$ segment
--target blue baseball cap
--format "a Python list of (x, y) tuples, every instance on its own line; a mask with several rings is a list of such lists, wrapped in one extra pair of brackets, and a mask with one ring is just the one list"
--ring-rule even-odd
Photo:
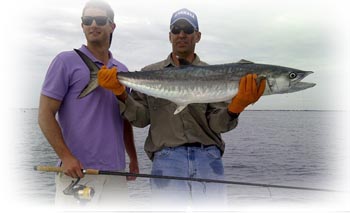
[(192, 25), (195, 29), (195, 30), (199, 30), (198, 22), (197, 17), (195, 13), (185, 8), (179, 10), (175, 12), (174, 12), (171, 18), (170, 25), (171, 26), (176, 22), (179, 20), (185, 20)]

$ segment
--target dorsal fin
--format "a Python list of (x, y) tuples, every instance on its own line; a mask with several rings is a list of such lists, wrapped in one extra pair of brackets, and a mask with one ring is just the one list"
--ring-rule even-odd
[(255, 63), (244, 59), (242, 59), (236, 63), (245, 64), (253, 64)]

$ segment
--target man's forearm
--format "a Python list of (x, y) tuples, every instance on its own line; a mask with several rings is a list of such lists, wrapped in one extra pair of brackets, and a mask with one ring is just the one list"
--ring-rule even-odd
[(125, 148), (131, 162), (132, 161), (137, 162), (137, 157), (136, 150), (134, 142), (133, 132), (131, 124), (126, 120), (124, 120), (124, 140)]

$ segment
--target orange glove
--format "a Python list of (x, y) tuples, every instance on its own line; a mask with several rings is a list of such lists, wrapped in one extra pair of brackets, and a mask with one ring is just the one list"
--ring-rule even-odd
[(232, 100), (228, 107), (228, 110), (233, 113), (241, 113), (248, 105), (256, 102), (262, 95), (265, 89), (266, 83), (266, 79), (261, 80), (259, 87), (258, 89), (257, 86), (257, 82), (256, 84), (257, 75), (255, 74), (248, 74), (240, 79), (239, 89), (237, 94)]
[(117, 69), (118, 68), (114, 67), (110, 69), (109, 70), (106, 66), (102, 66), (97, 75), (98, 79), (98, 82), (101, 87), (111, 90), (114, 94), (118, 96), (124, 93), (125, 90), (125, 86), (120, 83), (117, 77)]

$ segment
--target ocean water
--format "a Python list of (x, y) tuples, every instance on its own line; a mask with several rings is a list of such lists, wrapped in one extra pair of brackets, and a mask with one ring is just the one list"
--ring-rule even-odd
[[(342, 128), (337, 118), (343, 116), (344, 112), (326, 111), (246, 111), (240, 115), (240, 121), (237, 128), (223, 135), (226, 145), (226, 149), (223, 157), (226, 180), (245, 182), (320, 188), (326, 188), (340, 190), (345, 190), (340, 183), (344, 173), (343, 165), (347, 165), (346, 154), (343, 149), (343, 145), (349, 141), (337, 131)], [(33, 166), (38, 165), (56, 165), (57, 157), (41, 132), (37, 123), (37, 109), (17, 109), (16, 114), (16, 125), (19, 133), (13, 143), (18, 161), (14, 163), (17, 177), (26, 177), (18, 180), (19, 192), (15, 194), (22, 200), (35, 205), (53, 205), (55, 189), (54, 174), (34, 171)], [(228, 185), (228, 203), (232, 206), (248, 207), (254, 205), (285, 205), (302, 206), (317, 205), (321, 203), (333, 203), (340, 193), (296, 190), (237, 185)], [(135, 209), (146, 209), (150, 200), (150, 190), (149, 179), (139, 178), (128, 183), (130, 199)], [(141, 173), (150, 173), (151, 163), (143, 151), (143, 144), (149, 128), (134, 128), (134, 135)]]

